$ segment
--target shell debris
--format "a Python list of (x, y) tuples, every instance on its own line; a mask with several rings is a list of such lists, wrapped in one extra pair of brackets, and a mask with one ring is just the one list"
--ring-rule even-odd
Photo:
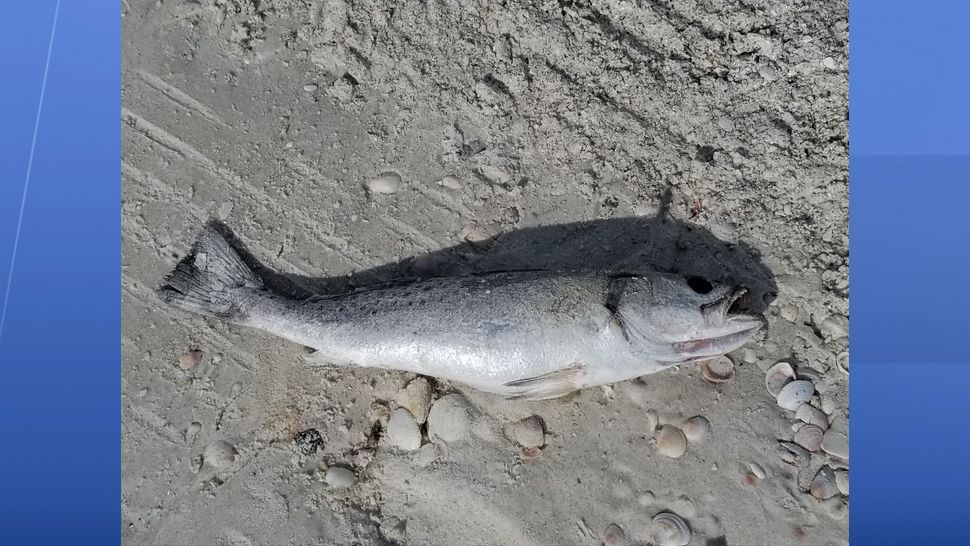
[(670, 458), (679, 458), (686, 452), (687, 444), (687, 439), (683, 432), (678, 427), (671, 425), (664, 425), (659, 429), (656, 439), (658, 453)]
[(429, 410), (432, 404), (433, 389), (429, 381), (423, 377), (417, 377), (408, 383), (405, 388), (398, 393), (396, 400), (400, 407), (407, 409), (418, 424), (422, 424), (426, 422)]
[(843, 434), (834, 430), (829, 430), (824, 435), (820, 446), (823, 451), (835, 457), (845, 460), (849, 460), (849, 447), (848, 438)]
[(840, 492), (844, 495), (849, 496), (849, 475), (848, 470), (838, 470), (834, 472), (836, 485)]
[(452, 394), (441, 398), (434, 403), (429, 412), (427, 421), (428, 427), (428, 434), (431, 439), (439, 439), (447, 443), (459, 442), (468, 437), (472, 419), (470, 404), (462, 395)]
[(203, 350), (190, 350), (183, 354), (178, 359), (178, 365), (183, 370), (188, 370), (194, 367), (200, 363), (204, 356)]
[(653, 523), (654, 529), (652, 534), (653, 540), (658, 546), (685, 546), (690, 542), (691, 534), (690, 528), (685, 520), (676, 514), (671, 512), (662, 512), (653, 517)]
[(365, 182), (364, 186), (367, 191), (372, 194), (393, 194), (399, 191), (402, 185), (402, 178), (400, 174), (392, 171), (388, 171), (383, 173), (376, 177)]
[(626, 546), (627, 542), (625, 533), (619, 525), (612, 523), (605, 530), (602, 541), (603, 546)]
[(823, 431), (827, 429), (829, 425), (828, 416), (818, 408), (806, 403), (797, 408), (795, 416), (801, 422), (817, 426), (823, 430)]
[(735, 366), (732, 360), (726, 356), (721, 356), (716, 358), (704, 361), (702, 365), (702, 375), (708, 382), (716, 384), (724, 383), (732, 380), (735, 376)]
[(802, 380), (795, 380), (786, 384), (777, 395), (777, 404), (784, 409), (791, 411), (796, 411), (798, 407), (810, 400), (815, 392), (814, 386), (810, 381)]
[(324, 480), (331, 488), (338, 489), (349, 488), (356, 484), (356, 477), (353, 471), (347, 468), (338, 466), (334, 466), (327, 469)]
[(403, 451), (415, 451), (421, 447), (422, 438), (420, 429), (411, 412), (404, 408), (399, 408), (392, 412), (388, 420), (387, 429), (387, 438), (389, 443), (394, 447)]
[(712, 429), (710, 421), (705, 416), (694, 416), (684, 421), (681, 427), (683, 433), (688, 443), (692, 444), (696, 444), (701, 442), (710, 436)]
[(798, 430), (794, 436), (794, 442), (805, 449), (811, 452), (815, 452), (819, 450), (823, 440), (823, 430), (816, 425), (806, 424)]
[(539, 447), (545, 445), (545, 432), (544, 423), (540, 416), (532, 415), (513, 424), (512, 431), (514, 439), (522, 446), (526, 448)]
[(203, 452), (203, 460), (207, 463), (214, 469), (218, 471), (222, 471), (231, 467), (236, 461), (238, 453), (235, 447), (227, 441), (219, 440), (208, 445)]
[(826, 465), (821, 468), (813, 480), (810, 490), (811, 495), (820, 500), (826, 500), (840, 493), (836, 482), (836, 478), (833, 469)]
[(792, 381), (796, 378), (795, 372), (790, 363), (783, 361), (775, 364), (767, 370), (765, 378), (765, 386), (767, 390), (772, 396), (777, 397), (783, 387)]

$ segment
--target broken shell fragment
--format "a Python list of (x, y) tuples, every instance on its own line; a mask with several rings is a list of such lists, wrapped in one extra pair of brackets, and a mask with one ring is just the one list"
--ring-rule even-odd
[(685, 420), (681, 427), (683, 433), (688, 443), (695, 444), (700, 442), (707, 438), (711, 432), (711, 425), (708, 419), (703, 416), (695, 416)]
[(540, 447), (545, 443), (544, 437), (545, 435), (543, 420), (538, 416), (533, 415), (514, 424), (513, 429), (513, 435), (516, 441), (522, 446), (527, 448)]
[(663, 425), (660, 429), (657, 435), (657, 451), (662, 455), (672, 458), (679, 458), (685, 453), (687, 446), (687, 439), (683, 432), (679, 428), (672, 425)]
[(690, 529), (685, 520), (676, 514), (669, 512), (661, 512), (653, 518), (654, 527), (653, 538), (654, 542), (659, 546), (685, 546), (690, 542), (691, 534)]
[(604, 533), (602, 541), (603, 546), (624, 546), (627, 544), (625, 532), (623, 530), (619, 525), (613, 523), (608, 526)]
[(810, 400), (815, 391), (814, 385), (810, 381), (802, 380), (795, 380), (786, 384), (777, 395), (777, 404), (784, 409), (791, 411), (795, 411), (800, 406)]
[(392, 194), (397, 192), (400, 188), (402, 184), (402, 178), (398, 173), (391, 171), (383, 173), (376, 177), (365, 182), (364, 186), (367, 191), (372, 194)]
[(821, 449), (830, 455), (845, 460), (849, 460), (849, 446), (847, 437), (841, 433), (832, 430), (828, 430), (823, 437), (821, 445)]
[(426, 378), (422, 377), (417, 377), (408, 383), (406, 387), (399, 392), (397, 396), (397, 401), (400, 406), (408, 410), (412, 415), (418, 424), (423, 424), (427, 420), (427, 416), (432, 403), (432, 386)]
[(819, 409), (809, 404), (803, 404), (797, 408), (795, 416), (799, 421), (820, 427), (823, 431), (828, 428), (829, 424), (827, 415)]
[(727, 382), (731, 380), (735, 377), (735, 367), (733, 362), (726, 356), (721, 356), (716, 358), (705, 361), (702, 366), (702, 375), (706, 381), (716, 384)]
[(847, 470), (838, 470), (834, 472), (836, 485), (840, 492), (844, 495), (849, 496), (849, 476)]
[(804, 468), (808, 467), (811, 461), (811, 453), (800, 446), (792, 442), (782, 441), (779, 446), (779, 450), (782, 460), (799, 468)]
[(529, 462), (539, 457), (542, 453), (542, 448), (538, 447), (527, 447), (521, 449), (521, 456), (524, 462)]
[(773, 396), (777, 397), (783, 387), (787, 384), (795, 379), (795, 372), (791, 365), (787, 362), (782, 361), (777, 363), (767, 370), (765, 380), (765, 386), (768, 392)]
[(178, 360), (179, 367), (184, 370), (188, 370), (199, 364), (205, 354), (200, 350), (191, 350), (181, 355)]
[(816, 475), (811, 485), (810, 492), (814, 497), (820, 500), (825, 500), (831, 498), (839, 493), (834, 472), (828, 465), (822, 467)]
[(805, 449), (811, 452), (818, 451), (822, 443), (823, 431), (819, 426), (808, 424), (799, 429), (794, 436), (794, 442)]

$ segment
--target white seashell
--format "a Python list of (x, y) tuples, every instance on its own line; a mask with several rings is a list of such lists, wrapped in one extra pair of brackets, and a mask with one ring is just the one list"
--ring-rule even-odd
[(687, 446), (687, 440), (684, 434), (679, 428), (672, 425), (663, 425), (657, 434), (657, 451), (662, 455), (672, 458), (679, 458), (685, 453)]
[(653, 518), (654, 527), (653, 540), (658, 546), (685, 546), (690, 542), (691, 534), (690, 529), (685, 520), (676, 514), (669, 512), (661, 512)]
[(765, 387), (772, 396), (777, 397), (782, 388), (787, 384), (795, 379), (795, 372), (791, 365), (787, 362), (782, 361), (775, 364), (767, 370), (765, 380)]
[(392, 194), (398, 192), (402, 184), (402, 178), (397, 172), (390, 171), (381, 174), (378, 176), (365, 182), (364, 187), (369, 193), (376, 194)]
[(602, 541), (603, 546), (626, 546), (627, 542), (625, 533), (619, 525), (613, 523), (608, 526), (604, 533)]
[(727, 382), (731, 380), (735, 377), (735, 367), (731, 359), (726, 356), (721, 356), (716, 358), (704, 361), (702, 365), (702, 376), (708, 381), (715, 384)]
[(420, 429), (412, 414), (406, 408), (400, 408), (391, 413), (387, 426), (387, 437), (390, 444), (395, 447), (404, 451), (413, 451), (420, 448), (422, 439)]
[(782, 460), (799, 468), (807, 468), (811, 462), (811, 453), (795, 443), (791, 442), (782, 441), (779, 446), (779, 450)]
[(414, 419), (418, 424), (422, 424), (426, 422), (428, 413), (432, 403), (432, 386), (426, 378), (422, 377), (418, 377), (409, 382), (406, 387), (398, 393), (396, 401), (403, 408), (407, 409), (412, 415)]
[(763, 468), (758, 464), (753, 462), (749, 464), (749, 468), (752, 473), (759, 479), (765, 479), (767, 474)]
[(835, 480), (837, 487), (842, 494), (848, 496), (849, 494), (849, 475), (847, 470), (838, 470), (834, 472), (835, 476)]
[(709, 436), (711, 432), (711, 424), (707, 418), (703, 416), (695, 416), (686, 420), (681, 426), (682, 431), (688, 442), (694, 444), (701, 442)]
[(824, 431), (816, 425), (806, 424), (796, 432), (793, 440), (797, 444), (802, 447), (811, 452), (817, 451), (821, 445)]
[(849, 445), (847, 437), (843, 434), (830, 429), (824, 436), (821, 445), (821, 449), (825, 452), (835, 457), (845, 460), (849, 460)]
[(539, 416), (531, 416), (518, 422), (513, 425), (513, 436), (518, 443), (524, 447), (528, 448), (535, 447), (541, 447), (545, 442), (545, 438), (544, 424), (542, 420)]
[(784, 409), (794, 411), (802, 404), (808, 402), (811, 398), (815, 391), (814, 386), (811, 382), (803, 380), (795, 380), (786, 384), (777, 395), (777, 404)]
[(350, 469), (335, 466), (328, 469), (325, 475), (325, 482), (331, 487), (337, 489), (352, 487), (356, 482), (356, 476)]
[(819, 409), (809, 404), (802, 404), (796, 411), (795, 418), (803, 422), (819, 427), (824, 431), (829, 427), (828, 416)]
[(831, 498), (839, 493), (834, 472), (830, 467), (826, 465), (821, 468), (813, 480), (810, 490), (811, 495), (818, 499), (823, 500)]
[(431, 439), (439, 439), (447, 443), (458, 442), (467, 438), (472, 418), (470, 405), (462, 395), (452, 394), (443, 397), (434, 403), (429, 412), (427, 421), (428, 427), (428, 434)]
[(203, 452), (203, 460), (207, 463), (214, 469), (218, 471), (226, 470), (235, 463), (238, 453), (234, 446), (225, 441), (220, 440), (208, 445)]

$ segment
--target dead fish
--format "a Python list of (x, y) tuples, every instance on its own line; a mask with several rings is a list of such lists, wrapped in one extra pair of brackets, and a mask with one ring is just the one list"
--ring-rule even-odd
[(274, 293), (245, 262), (211, 224), (157, 292), (161, 299), (181, 309), (266, 331), (317, 350), (314, 358), (330, 364), (401, 370), (463, 383), (474, 388), (512, 398), (543, 399), (559, 397), (580, 389), (627, 380), (677, 365), (713, 358), (741, 347), (765, 323), (762, 316), (738, 312), (734, 307), (746, 290), (698, 278), (657, 273), (577, 272), (522, 270), (430, 279), (343, 294), (296, 300)]

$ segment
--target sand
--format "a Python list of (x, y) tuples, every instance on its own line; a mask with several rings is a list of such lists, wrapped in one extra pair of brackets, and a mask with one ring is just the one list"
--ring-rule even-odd
[[(840, 471), (849, 464), (819, 451), (804, 470), (783, 462), (777, 441), (793, 439), (794, 413), (782, 410), (764, 388), (765, 369), (782, 359), (791, 362), (817, 385), (816, 402), (844, 435), (848, 428), (848, 377), (836, 364), (848, 346), (847, 141), (847, 2), (709, 1), (523, 3), (253, 0), (149, 1), (123, 1), (123, 541), (130, 544), (599, 544), (607, 525), (619, 524), (631, 543), (650, 543), (653, 515), (670, 510), (685, 518), (694, 532), (690, 544), (845, 544), (848, 540), (847, 496), (818, 501), (807, 491), (823, 464)], [(469, 403), (465, 428), (409, 453), (391, 445), (381, 432), (411, 374), (311, 365), (303, 348), (265, 334), (169, 310), (152, 293), (210, 217), (222, 220), (283, 290), (333, 292), (418, 273), (450, 274), (503, 267), (654, 267), (745, 283), (769, 320), (768, 332), (731, 356), (737, 364), (735, 379), (716, 385), (703, 381), (699, 366), (686, 366), (551, 402), (509, 401), (446, 382), (432, 381), (435, 398), (459, 394)], [(657, 453), (653, 425), (675, 424), (699, 414), (711, 421), (711, 435), (675, 459)], [(530, 415), (540, 416), (546, 432), (544, 449), (524, 457), (511, 426)]]

